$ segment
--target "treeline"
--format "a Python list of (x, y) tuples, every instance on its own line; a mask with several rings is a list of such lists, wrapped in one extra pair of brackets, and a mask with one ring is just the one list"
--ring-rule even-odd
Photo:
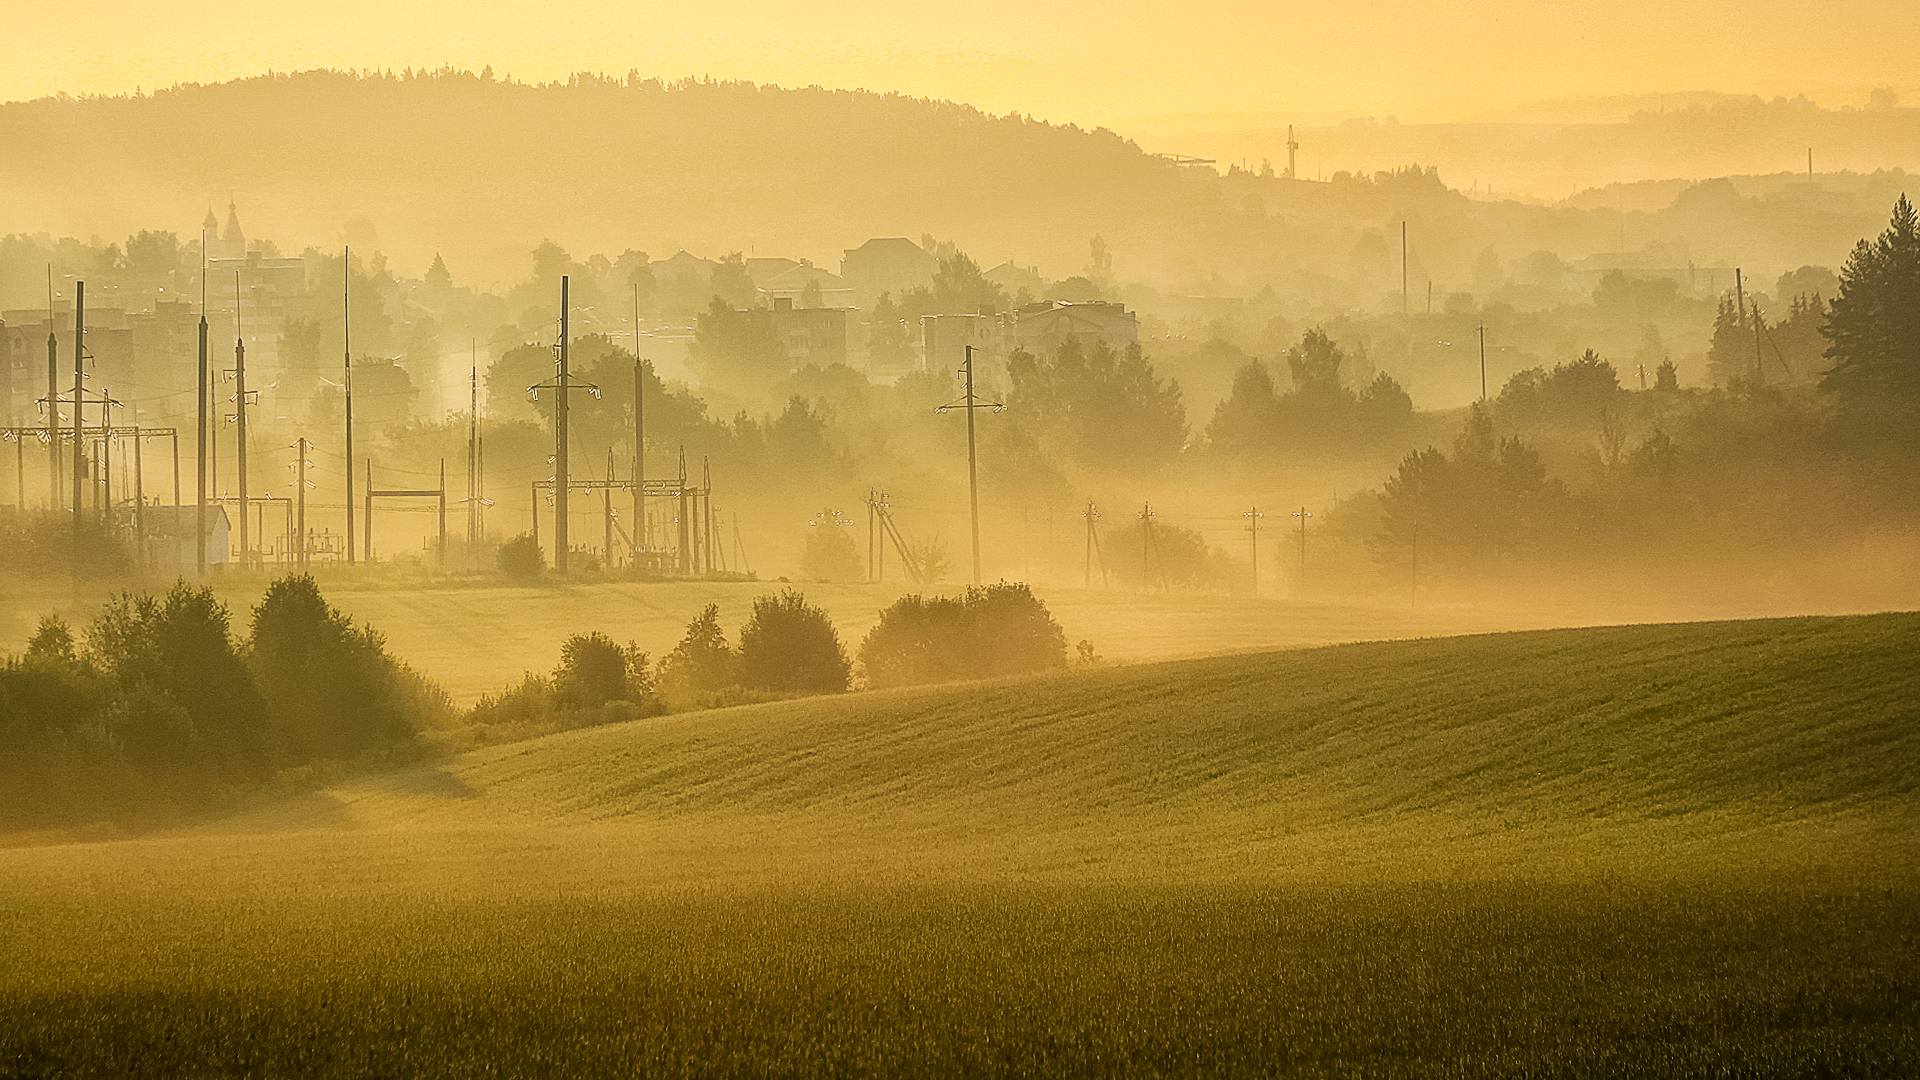
[(235, 634), (228, 609), (209, 590), (180, 582), (162, 596), (123, 592), (78, 633), (58, 616), (44, 617), (23, 653), (0, 664), (0, 820), (14, 826), (56, 826), (112, 818), (164, 818), (201, 812), (315, 773), (409, 759), (419, 752), (419, 731), (446, 723), (453, 711), (447, 693), (387, 652), (382, 635), (347, 618), (324, 600), (310, 575), (273, 581), (255, 608), (245, 635)]
[[(379, 632), (356, 623), (326, 602), (310, 575), (282, 577), (267, 588), (244, 634), (235, 633), (228, 608), (208, 590), (180, 582), (163, 595), (123, 593), (77, 633), (57, 615), (43, 618), (22, 654), (0, 660), (0, 827), (53, 829), (109, 821), (161, 824), (229, 807), (248, 796), (298, 789), (353, 771), (418, 761), (440, 746), (495, 743), (674, 712), (816, 694), (1054, 671), (1068, 666), (1064, 632), (1026, 585), (1002, 583), (951, 597), (907, 596), (892, 604), (853, 654), (844, 646), (828, 614), (791, 589), (758, 597), (732, 642), (714, 604), (695, 615), (675, 648), (659, 660), (598, 630), (570, 636), (552, 673), (537, 673), (461, 712), (443, 689), (389, 653)], [(1093, 662), (1092, 646), (1080, 643), (1079, 660)]]
[[(958, 597), (907, 595), (888, 607), (854, 652), (849, 653), (827, 613), (790, 588), (756, 598), (734, 641), (728, 640), (717, 605), (707, 605), (688, 624), (680, 641), (656, 663), (632, 641), (623, 646), (601, 630), (573, 634), (563, 643), (560, 662), (551, 673), (528, 673), (518, 684), (482, 699), (462, 720), (457, 738), (464, 743), (506, 742), (561, 731), (683, 711), (809, 695), (845, 693), (859, 685), (882, 688), (1053, 671), (1068, 666), (1065, 633), (1025, 584), (1002, 583), (970, 589)], [(1082, 641), (1077, 652), (1082, 663), (1093, 661), (1092, 645)]]

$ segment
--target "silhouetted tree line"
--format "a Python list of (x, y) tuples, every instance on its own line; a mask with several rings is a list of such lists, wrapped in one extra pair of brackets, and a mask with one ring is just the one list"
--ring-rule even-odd
[(409, 757), (416, 752), (421, 727), (444, 722), (452, 711), (446, 693), (387, 652), (381, 634), (353, 622), (326, 603), (309, 575), (275, 580), (253, 611), (248, 635), (235, 637), (227, 608), (208, 590), (179, 582), (162, 596), (126, 593), (112, 599), (78, 636), (57, 616), (44, 617), (24, 652), (0, 665), (0, 819), (15, 824), (58, 824), (202, 809), (269, 785), (292, 769), (346, 767)]
[(1282, 455), (1345, 453), (1368, 448), (1406, 436), (1414, 414), (1411, 398), (1394, 378), (1381, 371), (1357, 393), (1343, 384), (1341, 369), (1347, 357), (1324, 330), (1313, 327), (1285, 354), (1293, 389), (1279, 394), (1266, 365), (1256, 358), (1236, 372), (1231, 395), (1217, 407), (1207, 430), (1208, 444), (1217, 454), (1254, 461), (1271, 460)]

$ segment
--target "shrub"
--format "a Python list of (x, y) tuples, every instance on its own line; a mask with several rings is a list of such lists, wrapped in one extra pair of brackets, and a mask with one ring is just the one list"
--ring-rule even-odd
[(328, 605), (310, 575), (290, 575), (272, 582), (253, 612), (248, 661), (265, 699), (273, 743), (284, 764), (302, 764), (317, 760), (349, 760), (414, 744), (420, 720), (401, 682), (400, 663), (387, 654), (383, 637), (369, 627), (356, 627), (350, 618)]
[(809, 524), (801, 567), (801, 577), (816, 581), (861, 581), (867, 576), (866, 564), (848, 530), (837, 526), (832, 518)]
[(869, 686), (883, 687), (1037, 672), (1066, 666), (1065, 634), (1041, 602), (1024, 583), (1002, 583), (969, 589), (961, 598), (905, 596), (888, 608), (860, 645), (860, 658)]
[(740, 632), (740, 667), (745, 685), (751, 689), (785, 692), (840, 693), (850, 688), (851, 663), (827, 612), (806, 602), (801, 592), (784, 590), (776, 594), (756, 598), (750, 619)]
[(639, 704), (651, 704), (654, 698), (653, 683), (649, 670), (648, 655), (632, 643), (622, 648), (607, 633), (597, 632), (572, 634), (562, 646), (561, 660), (552, 677), (555, 699), (568, 708), (594, 708), (612, 701), (627, 701)]
[(551, 675), (527, 674), (519, 684), (484, 698), (466, 715), (467, 724), (477, 742), (508, 741), (657, 715), (665, 709), (654, 691), (648, 668), (648, 656), (631, 643), (622, 648), (603, 632), (575, 633), (563, 644), (561, 661)]
[(694, 707), (711, 700), (718, 694), (738, 684), (735, 655), (719, 625), (717, 604), (709, 604), (690, 622), (680, 643), (660, 661), (657, 683), (660, 693), (676, 708)]
[(524, 584), (537, 581), (545, 571), (544, 553), (531, 534), (522, 534), (505, 542), (500, 546), (497, 557), (499, 568), (506, 577), (515, 582)]

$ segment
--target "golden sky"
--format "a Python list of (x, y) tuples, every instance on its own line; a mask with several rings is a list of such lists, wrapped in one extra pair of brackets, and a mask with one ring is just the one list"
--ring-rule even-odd
[(539, 3), (535, 0), (339, 0), (323, 4), (191, 0), (138, 5), (100, 0), (10, 0), (0, 44), (0, 101), (57, 93), (108, 93), (309, 67), (483, 67), (530, 82), (588, 70), (885, 89), (966, 101), (990, 110), (1146, 133), (1394, 114), (1406, 121), (1455, 119), (1542, 99), (1700, 89), (1809, 96), (1829, 107), (1862, 104), (1873, 86), (1893, 86), (1906, 104), (1920, 104), (1920, 74), (1910, 46), (1920, 35), (1920, 5), (1908, 0), (1841, 1), (1820, 7), (1786, 0), (1752, 0), (1736, 5), (1647, 0), (1607, 4), (1553, 0), (1405, 3), (1353, 0), (1307, 4), (1085, 0), (1049, 4), (979, 3), (918, 6), (860, 0)]

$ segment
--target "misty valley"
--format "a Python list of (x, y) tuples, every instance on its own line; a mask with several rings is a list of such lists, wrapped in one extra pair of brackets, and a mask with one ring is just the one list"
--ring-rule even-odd
[[(1150, 151), (1115, 132), (895, 93), (589, 74), (538, 84), (453, 68), (292, 73), (0, 105), (0, 377), (0, 1076), (1893, 1076), (1920, 1058), (1920, 223), (1903, 169), (1920, 114), (1886, 89), (1860, 108), (1700, 93), (1612, 123), (1549, 103), (1482, 125), (1319, 124), (1230, 134), (1241, 163)], [(1814, 136), (1875, 168), (1640, 179), (1628, 143), (1652, 138), (1658, 165), (1743, 162)], [(1510, 171), (1505, 191), (1382, 156), (1411, 146)], [(1575, 144), (1620, 168), (1620, 181), (1550, 198)], [(246, 131), (249, 153), (223, 161), (219, 131)]]

